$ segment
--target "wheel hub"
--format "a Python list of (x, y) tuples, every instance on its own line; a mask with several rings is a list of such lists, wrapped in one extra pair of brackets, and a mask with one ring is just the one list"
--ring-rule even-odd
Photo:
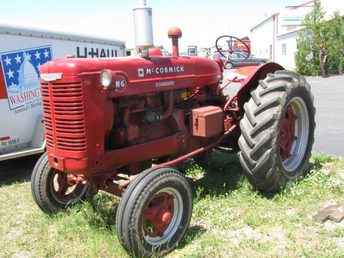
[(83, 183), (83, 179), (73, 175), (61, 172), (54, 170), (53, 172), (51, 184), (51, 193), (54, 199), (58, 202), (62, 204), (66, 204), (78, 198), (83, 195), (87, 187), (86, 184)]
[(295, 141), (295, 122), (297, 118), (291, 105), (287, 105), (287, 110), (283, 119), (281, 122), (281, 125), (279, 133), (279, 140), (280, 154), (283, 161), (284, 161), (291, 157), (291, 153), (294, 141)]
[(54, 185), (53, 189), (57, 196), (61, 198), (63, 198), (65, 195), (69, 186), (67, 175), (64, 173), (57, 173), (56, 185)]
[(167, 193), (160, 193), (150, 202), (148, 206), (145, 210), (143, 216), (145, 221), (144, 224), (144, 229), (145, 233), (152, 237), (163, 236), (163, 234), (171, 222), (173, 215), (173, 196)]

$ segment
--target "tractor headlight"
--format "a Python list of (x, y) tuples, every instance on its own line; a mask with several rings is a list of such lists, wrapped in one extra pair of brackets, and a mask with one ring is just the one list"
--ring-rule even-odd
[(107, 70), (105, 70), (101, 72), (100, 76), (100, 80), (101, 84), (105, 89), (111, 86), (112, 82), (112, 75), (111, 71)]

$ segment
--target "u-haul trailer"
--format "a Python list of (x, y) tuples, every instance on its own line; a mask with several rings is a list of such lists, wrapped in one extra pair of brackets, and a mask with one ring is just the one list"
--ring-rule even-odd
[(43, 152), (45, 148), (45, 144), (42, 119), (42, 104), (39, 83), (40, 79), (39, 72), (39, 67), (43, 64), (53, 59), (69, 56), (73, 56), (83, 58), (111, 58), (125, 55), (125, 43), (121, 41), (96, 38), (46, 31), (0, 25), (0, 161), (31, 155)]

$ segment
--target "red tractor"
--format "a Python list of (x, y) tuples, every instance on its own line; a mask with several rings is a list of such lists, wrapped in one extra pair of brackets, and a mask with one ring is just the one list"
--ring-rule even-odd
[[(41, 84), (47, 152), (37, 162), (32, 175), (32, 193), (37, 204), (47, 214), (55, 213), (101, 190), (121, 197), (116, 216), (117, 237), (127, 250), (137, 256), (162, 255), (174, 249), (182, 239), (189, 225), (192, 212), (192, 191), (186, 178), (177, 169), (180, 164), (191, 158), (201, 159), (215, 147), (226, 147), (238, 152), (243, 170), (254, 187), (263, 192), (274, 192), (282, 188), (288, 182), (306, 174), (313, 144), (315, 123), (314, 119), (315, 111), (310, 87), (304, 78), (295, 73), (284, 70), (280, 65), (273, 63), (245, 66), (236, 65), (238, 76), (229, 80), (223, 79), (224, 59), (212, 60), (206, 58), (179, 56), (178, 41), (182, 34), (179, 28), (173, 28), (168, 31), (173, 47), (172, 57), (162, 57), (159, 50), (152, 49), (144, 56), (97, 60), (69, 58), (52, 61), (41, 67)], [(218, 51), (224, 58), (234, 53), (230, 43), (224, 46), (217, 42)], [(240, 88), (234, 96), (223, 93), (233, 83), (240, 83)]]

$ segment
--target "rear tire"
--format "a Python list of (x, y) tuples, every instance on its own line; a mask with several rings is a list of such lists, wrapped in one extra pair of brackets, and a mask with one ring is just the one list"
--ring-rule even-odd
[(40, 208), (44, 212), (48, 214), (53, 214), (65, 209), (87, 197), (89, 193), (89, 185), (80, 183), (72, 186), (66, 185), (62, 192), (61, 182), (66, 184), (66, 174), (55, 170), (50, 166), (48, 161), (48, 157), (46, 153), (44, 153), (37, 162), (33, 170), (31, 178), (31, 187), (33, 198), (36, 203)]
[(125, 248), (136, 257), (148, 257), (155, 256), (159, 257), (171, 251), (177, 246), (184, 236), (191, 220), (192, 208), (192, 194), (189, 183), (184, 176), (174, 169), (170, 168), (163, 168), (155, 170), (146, 170), (133, 180), (123, 195), (117, 210), (116, 219), (116, 224), (117, 234), (120, 241)]
[(313, 97), (311, 93), (309, 85), (304, 78), (295, 73), (287, 71), (278, 71), (273, 74), (269, 74), (265, 80), (259, 82), (258, 87), (251, 92), (251, 97), (244, 107), (245, 114), (240, 123), (241, 135), (238, 142), (240, 149), (239, 156), (242, 167), (251, 184), (259, 190), (266, 192), (274, 192), (279, 190), (285, 186), (288, 181), (296, 179), (303, 176), (308, 170), (311, 153), (314, 140), (315, 120), (315, 111)]

